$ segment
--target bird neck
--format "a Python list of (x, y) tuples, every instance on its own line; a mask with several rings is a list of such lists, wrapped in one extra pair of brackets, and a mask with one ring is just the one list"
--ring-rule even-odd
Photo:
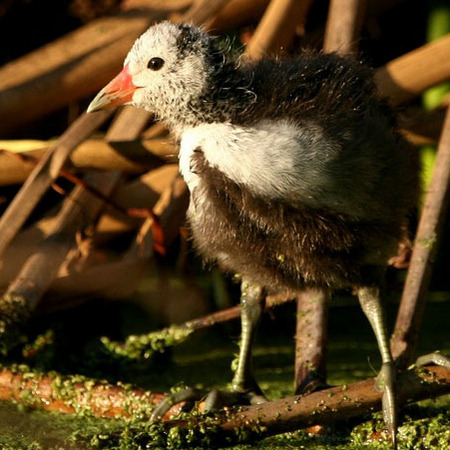
[(216, 67), (209, 75), (207, 84), (202, 95), (188, 100), (182, 107), (178, 107), (165, 121), (176, 135), (180, 136), (188, 129), (207, 123), (232, 123), (241, 122), (246, 114), (251, 108), (256, 101), (256, 95), (252, 88), (252, 76), (246, 71), (242, 70), (232, 63), (222, 63), (220, 67)]

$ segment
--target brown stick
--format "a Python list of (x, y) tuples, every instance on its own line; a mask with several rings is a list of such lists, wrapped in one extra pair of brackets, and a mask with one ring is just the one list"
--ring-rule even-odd
[[(168, 430), (176, 428), (179, 445), (184, 448), (195, 445), (211, 447), (211, 441), (218, 448), (240, 443), (250, 442), (281, 433), (290, 432), (316, 424), (332, 424), (339, 420), (346, 420), (380, 410), (382, 393), (374, 390), (375, 378), (370, 378), (363, 381), (319, 391), (303, 397), (297, 396), (252, 406), (241, 407), (237, 410), (219, 411), (211, 417), (205, 418), (197, 416), (187, 420), (174, 420), (163, 423), (160, 437), (167, 436)], [(398, 398), (403, 404), (450, 393), (450, 371), (442, 367), (427, 366), (421, 369), (401, 373), (398, 378)], [(199, 441), (195, 442), (183, 440), (187, 436), (199, 436)], [(140, 443), (144, 447), (153, 437), (144, 437)], [(208, 430), (205, 436), (201, 430)], [(213, 427), (207, 425), (213, 423)], [(203, 442), (201, 436), (205, 438)]]
[[(126, 210), (130, 208), (148, 209), (153, 207), (163, 191), (169, 187), (178, 172), (178, 166), (174, 164), (168, 164), (152, 171), (131, 182), (119, 185), (112, 196), (112, 201)], [(6, 250), (0, 261), (0, 287), (5, 289), (17, 275), (24, 263), (36, 250), (38, 243), (50, 233), (56, 219), (52, 216), (47, 216), (19, 233), (11, 245)], [(137, 229), (143, 220), (119, 213), (111, 208), (107, 208), (106, 212), (102, 215), (97, 225), (93, 243), (104, 243), (118, 234)], [(81, 279), (81, 285), (76, 286), (78, 291), (82, 291), (84, 285), (86, 296), (90, 293), (88, 288), (89, 284), (86, 279)], [(94, 253), (88, 259), (94, 259)], [(106, 263), (103, 257), (102, 264)], [(54, 295), (59, 294), (54, 291)]]
[[(150, 219), (144, 222), (145, 226), (142, 230), (138, 241), (120, 260), (94, 266), (82, 267), (77, 271), (73, 271), (56, 279), (51, 286), (51, 290), (59, 294), (55, 302), (60, 302), (62, 298), (100, 294), (106, 298), (122, 298), (128, 295), (135, 289), (138, 282), (148, 270), (149, 259), (153, 256), (154, 247), (152, 226), (154, 221)], [(179, 229), (185, 219), (185, 212), (189, 199), (189, 195), (185, 183), (177, 176), (174, 182), (164, 191), (153, 211), (158, 214), (159, 220), (166, 247), (170, 244), (179, 233)]]
[(154, 9), (168, 11), (178, 11), (186, 8), (191, 6), (194, 0), (123, 0), (121, 4), (121, 9), (126, 10), (138, 8), (145, 8), (153, 10)]
[[(158, 342), (161, 350), (170, 346), (177, 345), (187, 339), (193, 331), (199, 330), (211, 327), (219, 323), (222, 323), (237, 319), (241, 317), (241, 306), (238, 305), (195, 318), (178, 325), (174, 325), (152, 332), (140, 335), (132, 335), (128, 337), (124, 343), (111, 341), (108, 340), (107, 346), (110, 351), (115, 352), (122, 355), (125, 354), (127, 358), (142, 359), (148, 358), (149, 354), (155, 351), (153, 346), (154, 342)], [(292, 300), (294, 294), (286, 294), (284, 295), (268, 296), (266, 303), (266, 310), (286, 302)], [(167, 344), (163, 343), (164, 336), (169, 336), (170, 338)]]
[(327, 21), (323, 48), (325, 52), (337, 52), (343, 54), (356, 53), (358, 48), (358, 42), (363, 22), (366, 5), (366, 0), (331, 0), (329, 8), (329, 12)]
[(410, 364), (415, 352), (428, 289), (432, 271), (434, 258), (440, 241), (442, 237), (444, 221), (450, 204), (450, 108), (448, 108), (435, 162), (434, 171), (425, 201), (416, 236), (413, 251), (395, 326), (391, 345), (394, 357), (398, 359), (400, 367), (406, 367)]
[[(299, 394), (309, 392), (326, 383), (326, 340), (328, 320), (329, 294), (326, 290), (314, 289), (306, 289), (297, 296), (297, 304), (296, 350), (295, 355), (295, 392)], [(325, 36), (324, 51), (329, 52), (334, 51), (338, 53), (351, 53), (357, 51), (357, 39), (360, 33), (366, 4), (365, 0), (331, 0)]]
[[(175, 160), (178, 151), (171, 137), (164, 138), (146, 139), (141, 140), (108, 142), (98, 139), (87, 140), (76, 147), (69, 157), (70, 163), (77, 168), (82, 169), (88, 168), (109, 171), (119, 170), (131, 174), (138, 174), (159, 166), (163, 164), (165, 160)], [(49, 147), (44, 145), (37, 147), (32, 140), (28, 148), (22, 148), (18, 151), (6, 140), (4, 145), (0, 144), (0, 186), (23, 183), (36, 165), (27, 160), (28, 156), (34, 159), (42, 159)], [(23, 155), (23, 159), (11, 157), (8, 153)]]
[[(179, 233), (179, 228), (184, 221), (189, 199), (189, 191), (183, 179), (178, 175), (169, 188), (162, 193), (160, 198), (155, 206), (153, 212), (157, 216), (164, 231), (163, 244), (166, 248)], [(140, 229), (135, 242), (132, 246), (127, 254), (128, 258), (147, 259), (153, 256), (153, 252), (155, 248), (155, 235), (153, 229), (155, 224), (154, 219), (150, 217), (145, 220)]]
[(111, 110), (90, 116), (84, 114), (77, 119), (61, 137), (59, 141), (49, 150), (32, 172), (1, 218), (0, 221), (0, 256), (15, 236), (38, 202), (56, 178), (67, 159), (71, 151), (81, 142), (85, 139), (101, 124), (112, 114)]
[[(317, 423), (331, 423), (336, 420), (344, 420), (381, 409), (381, 399), (382, 393), (374, 389), (375, 379), (371, 378), (361, 382), (353, 383), (344, 388), (340, 386), (322, 391), (303, 397), (293, 397), (264, 405), (257, 405), (246, 408), (242, 411), (228, 417), (226, 422), (222, 423), (222, 430), (226, 433), (241, 427), (251, 428), (251, 424), (259, 423), (265, 429), (258, 437), (266, 436), (294, 430)], [(423, 369), (416, 372), (410, 371), (400, 374), (398, 382), (399, 391), (398, 398), (400, 402), (414, 401), (445, 394), (450, 392), (450, 370), (439, 367), (427, 367), (427, 374)]]
[(28, 123), (44, 115), (92, 94), (101, 88), (120, 70), (124, 57), (138, 35), (146, 29), (151, 21), (158, 17), (155, 13), (131, 11), (114, 16), (99, 19), (7, 65), (0, 69), (0, 135), (8, 132), (23, 124)]
[(220, 30), (224, 30), (238, 28), (249, 23), (250, 22), (259, 20), (263, 14), (270, 0), (230, 0), (227, 4), (208, 24), (208, 28), (213, 32)]
[[(314, 393), (305, 397), (292, 397), (249, 407), (240, 407), (238, 411), (218, 411), (214, 417), (215, 428), (206, 427), (215, 437), (208, 433), (206, 439), (214, 438), (215, 445), (224, 445), (263, 438), (272, 435), (296, 430), (315, 424), (333, 423), (337, 420), (344, 420), (379, 410), (381, 406), (381, 393), (374, 389), (375, 380), (372, 378), (345, 386), (340, 386)], [(68, 413), (85, 412), (104, 417), (128, 417), (136, 413), (147, 418), (155, 405), (160, 403), (165, 395), (136, 389), (125, 389), (119, 386), (78, 377), (69, 377), (27, 374), (3, 368), (0, 372), (0, 400), (14, 400), (35, 408)], [(398, 382), (400, 402), (415, 401), (450, 393), (450, 371), (442, 367), (429, 366), (415, 371), (411, 370), (400, 374)], [(189, 420), (172, 420), (166, 423), (165, 429), (174, 428), (194, 430), (203, 426), (203, 417), (196, 417)], [(164, 421), (179, 413), (182, 403), (171, 408), (165, 416)]]
[(327, 334), (329, 292), (321, 289), (308, 289), (297, 295), (297, 321), (296, 336), (295, 359), (295, 392), (298, 394), (312, 391), (320, 385), (326, 385), (326, 346)]
[[(215, 445), (225, 445), (263, 438), (272, 435), (296, 430), (315, 424), (333, 423), (337, 420), (344, 420), (379, 410), (381, 406), (381, 393), (374, 389), (375, 379), (372, 378), (345, 386), (340, 386), (314, 393), (305, 397), (298, 396), (247, 407), (240, 407), (238, 411), (218, 411), (214, 417), (215, 428), (205, 427), (210, 432), (204, 437), (208, 439), (214, 438)], [(128, 417), (134, 413), (147, 417), (154, 406), (162, 400), (163, 394), (147, 392), (139, 389), (124, 389), (120, 386), (103, 383), (94, 380), (55, 376), (25, 374), (2, 368), (0, 372), (0, 400), (17, 401), (31, 407), (68, 413), (77, 412), (85, 412), (104, 417)], [(400, 374), (398, 382), (400, 402), (415, 401), (450, 393), (450, 371), (442, 367), (429, 366), (416, 371), (412, 370)], [(172, 420), (166, 423), (165, 430), (176, 427), (192, 431), (204, 426), (202, 417), (196, 417), (189, 420)], [(171, 408), (163, 420), (179, 413), (182, 403)]]
[(186, 23), (193, 21), (198, 25), (202, 25), (203, 24), (214, 15), (218, 13), (228, 2), (230, 0), (195, 0), (191, 8), (184, 14), (183, 13), (182, 21)]
[[(50, 235), (40, 245), (37, 251), (29, 258), (16, 278), (0, 301), (1, 320), (4, 325), (0, 336), (1, 352), (6, 353), (17, 343), (18, 333), (34, 309), (57, 275), (59, 269), (75, 242), (76, 233), (87, 225), (83, 219), (87, 218), (95, 222), (104, 204), (96, 197), (91, 195), (83, 186), (77, 185), (69, 197), (63, 202), (63, 206)], [(106, 137), (117, 140), (122, 139), (136, 139), (146, 123), (145, 117), (138, 120), (126, 109), (121, 112), (121, 120), (117, 120), (113, 123)], [(87, 184), (95, 185), (97, 190), (108, 196), (120, 180), (120, 172), (109, 172), (91, 176)], [(59, 153), (55, 151), (54, 161), (40, 172), (46, 184), (56, 178), (61, 171), (73, 145), (68, 152), (63, 146)], [(90, 116), (85, 115), (81, 132), (85, 133), (86, 129), (97, 123), (96, 115)], [(34, 195), (33, 185), (29, 183), (27, 198)], [(40, 161), (33, 173), (43, 165)], [(22, 189), (12, 203), (17, 200)], [(105, 115), (100, 113), (100, 118)], [(43, 183), (43, 187), (49, 187)], [(45, 192), (44, 188), (41, 193)]]
[[(76, 232), (80, 230), (79, 218), (85, 216), (95, 223), (103, 205), (103, 201), (89, 192), (83, 185), (77, 185), (69, 198), (64, 201), (60, 221), (66, 232), (66, 240), (61, 241), (57, 248), (58, 256), (47, 253), (39, 259), (39, 253), (31, 258), (24, 267), (24, 271), (30, 266), (32, 271), (29, 277), (24, 274), (18, 276), (19, 289), (18, 291), (33, 310), (36, 304), (30, 304), (29, 299), (38, 296), (38, 300), (48, 288), (57, 275), (59, 269), (72, 245)], [(147, 123), (148, 114), (141, 114), (130, 108), (124, 108), (109, 129), (106, 138), (111, 140), (126, 139), (136, 139)], [(109, 196), (112, 191), (117, 185), (121, 178), (120, 172), (109, 172), (94, 175), (86, 180), (86, 184), (92, 186), (105, 197)], [(29, 285), (31, 281), (32, 291), (25, 291), (21, 288), (24, 284)], [(36, 290), (36, 279), (45, 277), (45, 284), (41, 282)], [(73, 205), (82, 205), (82, 209), (74, 212)], [(52, 266), (52, 270), (48, 270), (48, 266)], [(11, 286), (15, 287), (16, 282)]]
[(413, 99), (427, 89), (433, 86), (445, 81), (450, 78), (450, 59), (448, 56), (450, 53), (450, 34), (425, 45), (395, 59), (376, 71), (375, 76), (375, 80), (382, 95), (388, 97), (393, 104), (399, 104), (407, 102)]
[(246, 56), (252, 59), (259, 59), (264, 56), (272, 54), (278, 54), (289, 46), (295, 34), (295, 30), (298, 25), (304, 22), (307, 13), (313, 0), (272, 0), (269, 5), (245, 51)]
[[(42, 375), (31, 372), (24, 373), (3, 368), (0, 371), (0, 400), (7, 401), (15, 401), (33, 408), (69, 413), (82, 412), (102, 417), (114, 418), (118, 417), (125, 418), (137, 415), (149, 418), (152, 409), (166, 396), (162, 393), (155, 393), (138, 389), (130, 389), (78, 376)], [(182, 404), (176, 404), (164, 415), (164, 421), (180, 412)]]
[[(134, 209), (152, 209), (160, 197), (163, 191), (169, 188), (178, 172), (178, 165), (174, 164), (167, 164), (144, 175), (124, 185), (119, 185), (111, 200), (117, 205), (121, 206), (123, 210)], [(95, 242), (103, 241), (115, 235), (136, 229), (143, 221), (118, 212), (112, 208), (108, 208), (100, 219), (96, 227)]]
[[(1, 305), (12, 300), (26, 303), (28, 311), (34, 310), (39, 300), (48, 288), (55, 277), (68, 252), (75, 244), (76, 231), (84, 229), (95, 216), (99, 214), (102, 204), (82, 187), (77, 186), (67, 199), (57, 217), (53, 228), (49, 236), (41, 242), (37, 251), (27, 260), (22, 269), (14, 281), (9, 287), (1, 301)], [(114, 186), (117, 175), (99, 179), (89, 180), (90, 184), (104, 193), (109, 193)]]
[(446, 112), (446, 108), (440, 108), (440, 107), (430, 111), (421, 110), (415, 111), (407, 111), (407, 113), (399, 117), (399, 125), (404, 136), (413, 144), (418, 146), (423, 145), (437, 145), (442, 130)]

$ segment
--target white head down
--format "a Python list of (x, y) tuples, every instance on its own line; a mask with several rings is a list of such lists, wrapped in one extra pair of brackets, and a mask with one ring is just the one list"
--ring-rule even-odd
[(191, 125), (197, 121), (202, 113), (196, 105), (203, 103), (201, 99), (211, 89), (212, 79), (226, 67), (224, 55), (215, 46), (211, 37), (198, 28), (167, 22), (163, 22), (149, 28), (144, 34), (137, 39), (126, 58), (123, 71), (100, 92), (90, 105), (88, 111), (92, 111), (121, 104), (131, 104), (157, 114), (160, 118), (165, 120), (171, 128), (178, 132), (187, 125)]
[(124, 64), (128, 69), (133, 81), (137, 88), (133, 96), (133, 104), (138, 107), (163, 113), (168, 106), (170, 110), (200, 96), (206, 87), (206, 80), (208, 73), (208, 65), (205, 59), (211, 48), (211, 37), (197, 29), (173, 24), (169, 22), (163, 22), (150, 28), (141, 36), (137, 39), (125, 60)]

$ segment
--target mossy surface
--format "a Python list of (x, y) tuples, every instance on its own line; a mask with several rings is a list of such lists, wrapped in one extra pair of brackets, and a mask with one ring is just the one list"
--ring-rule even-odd
[[(34, 339), (20, 358), (30, 366), (31, 373), (55, 370), (65, 375), (78, 374), (94, 378), (104, 378), (111, 382), (124, 381), (154, 391), (168, 391), (174, 387), (185, 385), (206, 388), (226, 388), (232, 376), (230, 364), (236, 351), (239, 334), (239, 323), (231, 323), (194, 334), (167, 353), (158, 352), (149, 359), (138, 360), (121, 355), (116, 359), (104, 347), (100, 341), (102, 334), (113, 340), (125, 340), (126, 334), (145, 330), (145, 326), (137, 320), (135, 329), (129, 327), (121, 334), (110, 331), (118, 325), (115, 319), (141, 317), (134, 309), (124, 305), (108, 306), (112, 322), (100, 328), (98, 314), (105, 315), (105, 305), (96, 308), (89, 305), (75, 312), (59, 314), (36, 326)], [(140, 415), (130, 420), (102, 419), (92, 417), (86, 409), (77, 415), (35, 411), (19, 405), (0, 403), (0, 448), (59, 449), (109, 448), (113, 449), (166, 448), (196, 448), (201, 441), (204, 448), (213, 448), (215, 423), (210, 423), (206, 430), (194, 429), (186, 432), (176, 428), (168, 433), (163, 426), (150, 426)], [(380, 364), (375, 339), (356, 301), (347, 300), (335, 302), (330, 311), (328, 381), (332, 384), (350, 383), (373, 375)], [(295, 310), (294, 305), (286, 305), (275, 310), (274, 319), (266, 316), (259, 333), (255, 349), (255, 375), (266, 394), (272, 399), (291, 395), (293, 391)], [(304, 430), (232, 447), (234, 449), (309, 449), (389, 448), (383, 433), (383, 424), (379, 413), (360, 420), (337, 424), (321, 430)], [(400, 419), (399, 449), (445, 448), (450, 446), (450, 396), (406, 407)], [(444, 354), (450, 354), (450, 339), (447, 320), (450, 315), (450, 300), (446, 295), (443, 301), (428, 304), (420, 345), (420, 353), (441, 349)], [(83, 334), (72, 322), (84, 318)], [(46, 327), (49, 323), (54, 325), (51, 334)], [(392, 321), (394, 310), (393, 305), (389, 315)], [(91, 317), (86, 319), (86, 310), (90, 311)], [(61, 388), (70, 389), (64, 383)], [(74, 377), (79, 382), (84, 378)]]

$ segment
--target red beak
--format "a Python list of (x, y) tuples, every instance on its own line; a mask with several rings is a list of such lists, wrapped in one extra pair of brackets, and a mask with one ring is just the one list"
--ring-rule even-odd
[(92, 101), (88, 107), (87, 112), (89, 113), (125, 104), (132, 101), (133, 94), (137, 87), (133, 84), (131, 76), (128, 69), (128, 65), (126, 65), (120, 73), (107, 85), (102, 89)]

